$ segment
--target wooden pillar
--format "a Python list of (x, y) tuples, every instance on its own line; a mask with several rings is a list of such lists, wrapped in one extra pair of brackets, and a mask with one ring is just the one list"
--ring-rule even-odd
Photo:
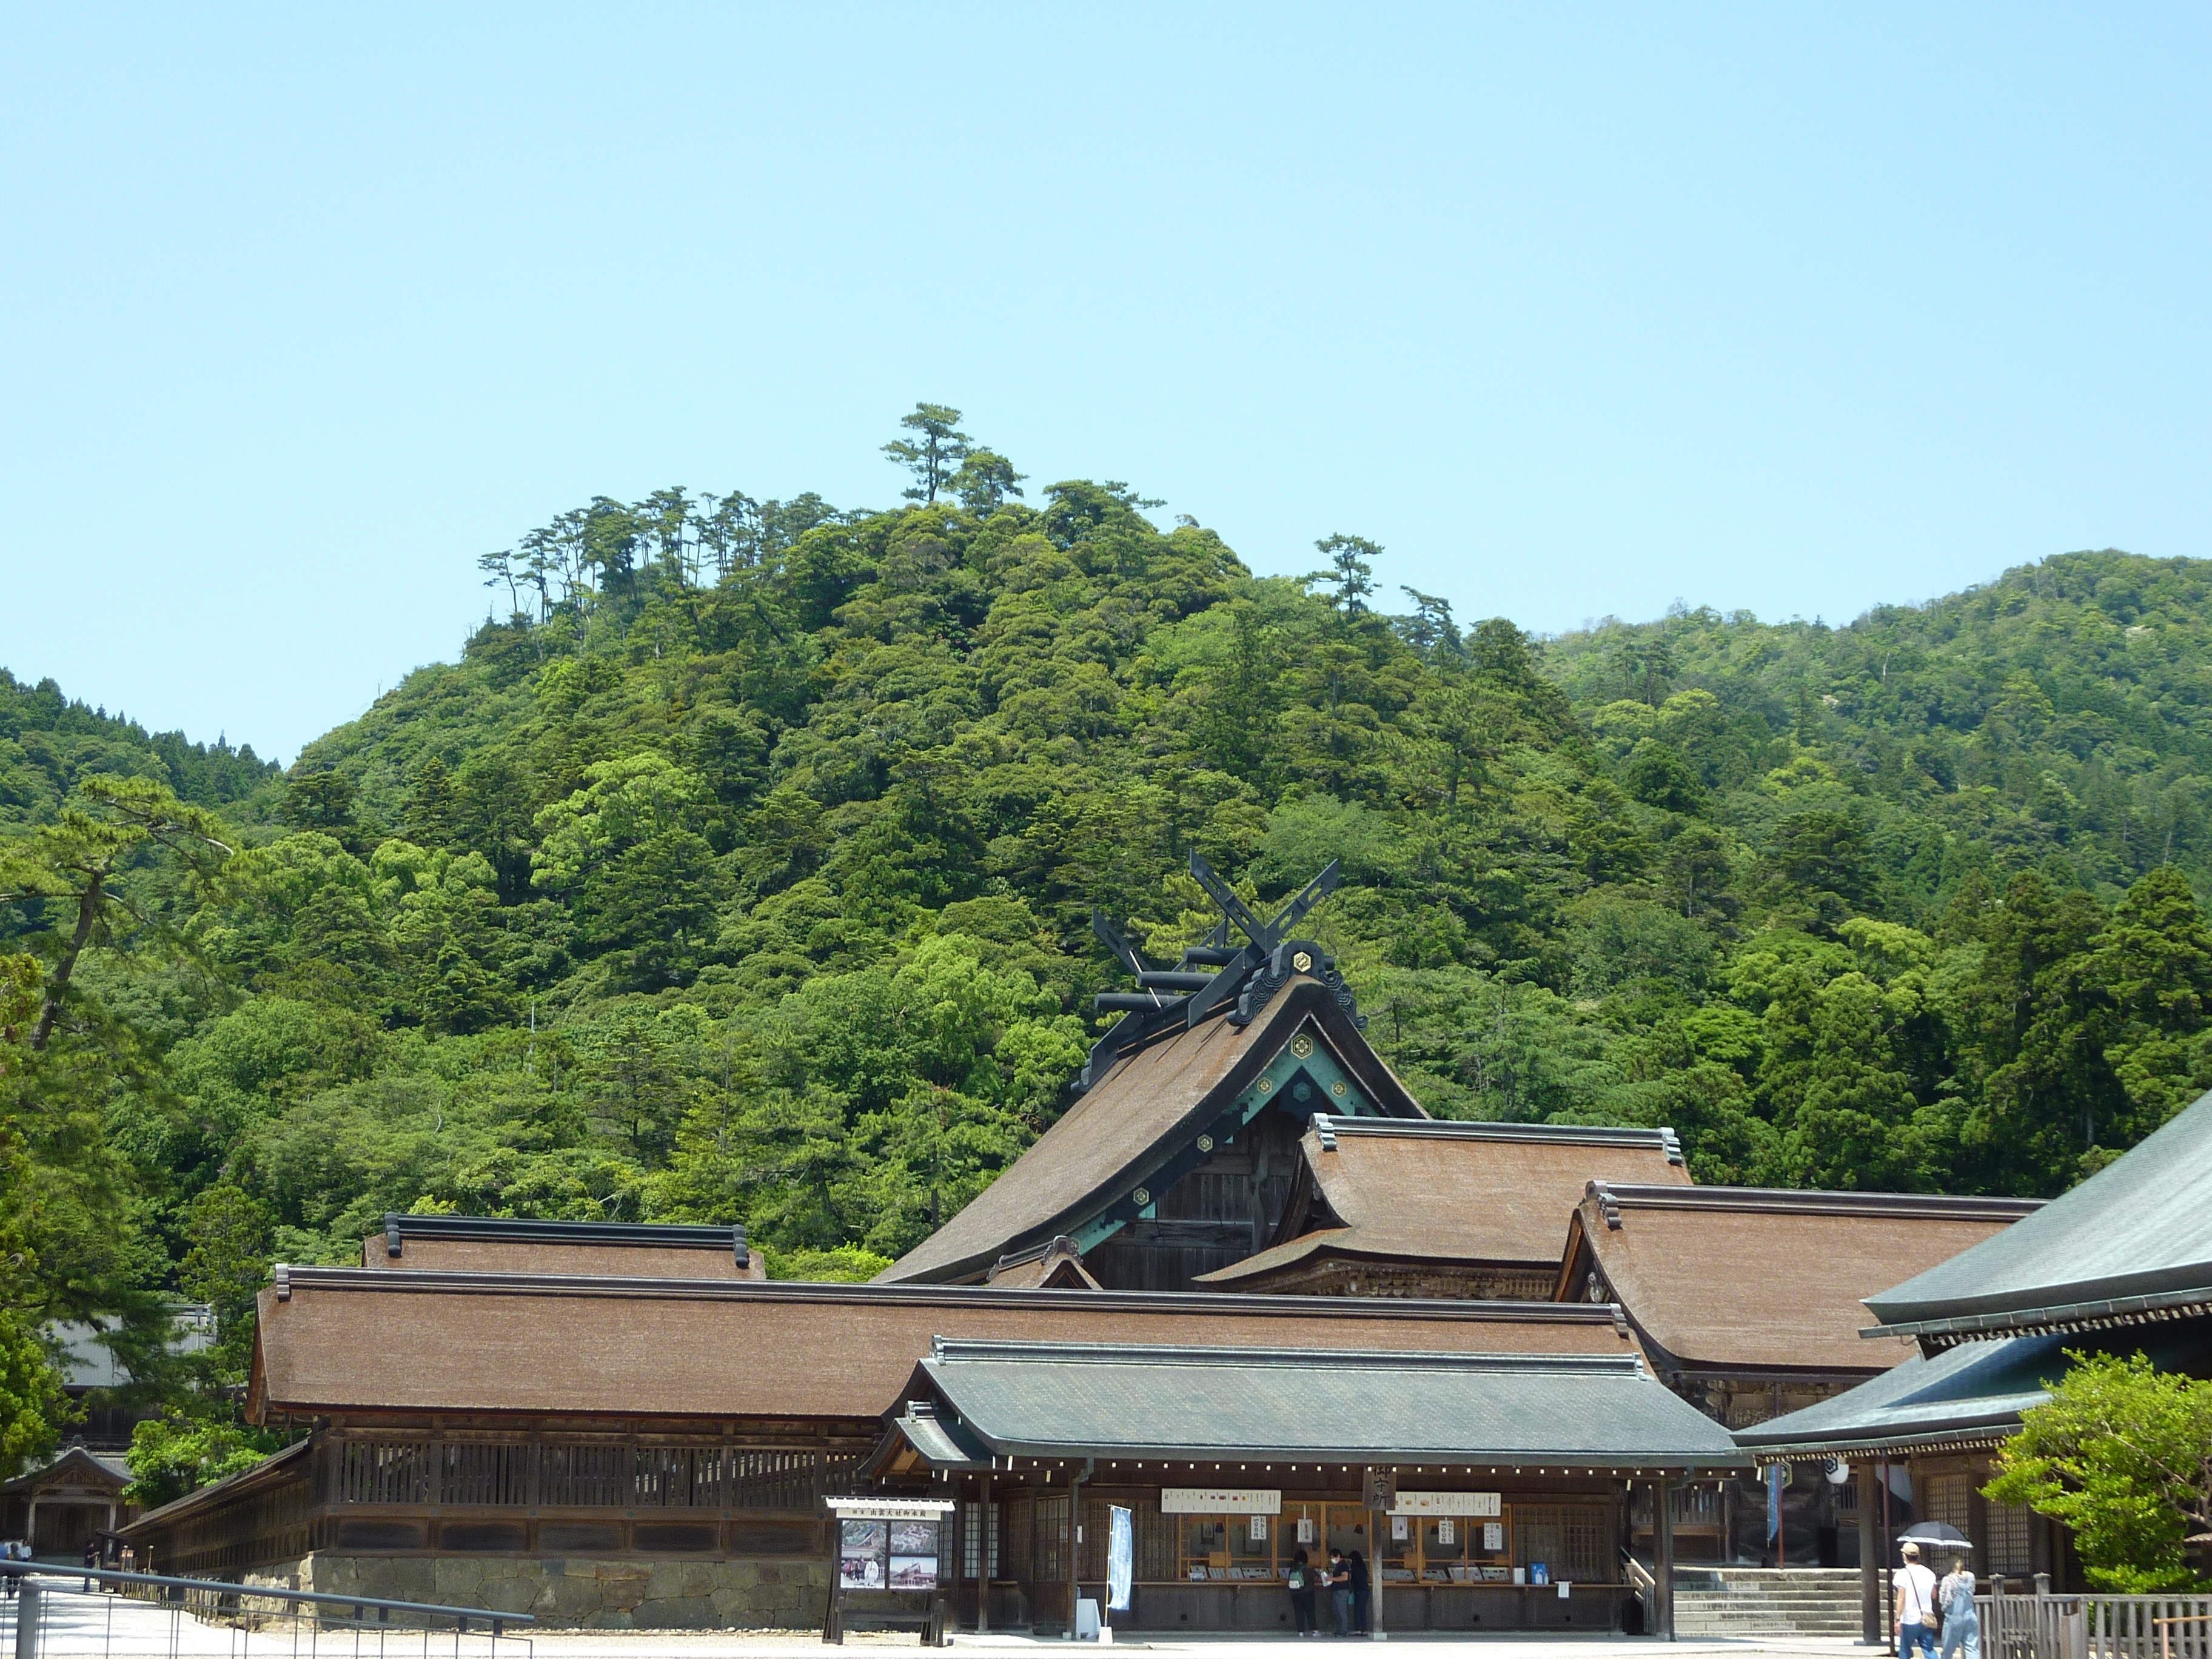
[[(1370, 1522), (1369, 1577), (1370, 1582), (1369, 1624), (1371, 1640), (1387, 1640), (1383, 1619), (1383, 1577), (1382, 1560), (1384, 1530), (1389, 1522), (1387, 1511), (1371, 1510)], [(1395, 1487), (1395, 1474), (1393, 1470), (1393, 1491)]]
[(1889, 1570), (1891, 1557), (1891, 1493), (1889, 1466), (1886, 1459), (1880, 1468), (1881, 1515), (1880, 1564), (1878, 1570), (1878, 1583), (1882, 1593), (1882, 1619), (1880, 1639), (1884, 1646), (1893, 1653), (1895, 1647), (1895, 1627), (1891, 1620), (1889, 1607), (1889, 1591), (1893, 1583)]
[(1066, 1637), (1071, 1643), (1075, 1640), (1079, 1586), (1080, 1506), (1082, 1486), (1089, 1468), (1087, 1464), (1075, 1473), (1069, 1487), (1069, 1521), (1067, 1531), (1067, 1583), (1069, 1596)]
[(1656, 1635), (1671, 1642), (1675, 1637), (1674, 1619), (1674, 1548), (1671, 1508), (1671, 1483), (1663, 1478), (1653, 1483), (1654, 1519), (1653, 1522)]
[(992, 1574), (992, 1545), (994, 1528), (990, 1474), (987, 1473), (981, 1477), (978, 1528), (978, 1611), (976, 1630), (979, 1634), (988, 1632), (988, 1600)]
[(1871, 1460), (1862, 1461), (1855, 1474), (1858, 1499), (1858, 1533), (1861, 1563), (1862, 1644), (1878, 1644), (1883, 1642), (1881, 1595), (1882, 1547), (1877, 1523), (1878, 1495), (1875, 1467)]

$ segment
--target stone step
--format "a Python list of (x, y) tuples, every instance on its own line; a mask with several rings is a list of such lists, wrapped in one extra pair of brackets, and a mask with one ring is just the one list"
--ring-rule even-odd
[(1706, 1569), (1700, 1588), (1678, 1587), (1674, 1603), (1677, 1634), (1707, 1637), (1793, 1636), (1851, 1638), (1861, 1633), (1859, 1575), (1850, 1570)]
[(1721, 1622), (1686, 1618), (1677, 1613), (1676, 1630), (1679, 1637), (1819, 1638), (1849, 1639), (1859, 1638), (1863, 1633), (1858, 1625), (1810, 1624), (1789, 1624), (1771, 1620)]
[(1704, 1616), (1720, 1618), (1758, 1618), (1788, 1617), (1805, 1619), (1836, 1620), (1856, 1623), (1859, 1616), (1859, 1610), (1824, 1607), (1784, 1608), (1768, 1606), (1744, 1605), (1717, 1607), (1684, 1601), (1677, 1598), (1677, 1612), (1693, 1611)]

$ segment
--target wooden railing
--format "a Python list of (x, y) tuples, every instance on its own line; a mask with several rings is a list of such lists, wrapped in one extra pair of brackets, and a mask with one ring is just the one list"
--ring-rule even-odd
[(2009, 1595), (1977, 1596), (1976, 1605), (1981, 1625), (1983, 1650), (1988, 1659), (2212, 1659), (2212, 1595)]
[(589, 1443), (362, 1439), (342, 1440), (337, 1447), (335, 1503), (346, 1505), (590, 1509), (606, 1510), (728, 1508), (812, 1512), (828, 1483), (848, 1478), (855, 1459), (813, 1449)]
[(2206, 1659), (2212, 1655), (2212, 1597), (2198, 1595), (2084, 1596), (2088, 1659)]

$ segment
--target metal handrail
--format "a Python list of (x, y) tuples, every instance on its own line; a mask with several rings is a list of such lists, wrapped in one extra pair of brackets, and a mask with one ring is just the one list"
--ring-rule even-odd
[(395, 1613), (457, 1620), (459, 1630), (467, 1631), (470, 1620), (487, 1622), (496, 1637), (507, 1623), (534, 1625), (535, 1615), (489, 1609), (396, 1601), (331, 1592), (307, 1591), (217, 1580), (159, 1575), (36, 1562), (0, 1561), (0, 1574), (112, 1584), (173, 1589), (204, 1595), (211, 1594), (353, 1608), (357, 1619), (362, 1609), (374, 1609), (385, 1617)]

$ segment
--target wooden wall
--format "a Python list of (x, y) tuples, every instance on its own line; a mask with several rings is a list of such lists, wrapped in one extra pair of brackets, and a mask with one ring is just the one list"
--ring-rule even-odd
[(1180, 1291), (1192, 1289), (1194, 1277), (1244, 1259), (1267, 1247), (1288, 1204), (1293, 1178), (1302, 1157), (1297, 1145), (1306, 1127), (1305, 1119), (1278, 1108), (1265, 1109), (1230, 1142), (1218, 1147), (1204, 1163), (1155, 1198), (1158, 1219), (1133, 1221), (1085, 1255), (1085, 1266), (1109, 1289)]

